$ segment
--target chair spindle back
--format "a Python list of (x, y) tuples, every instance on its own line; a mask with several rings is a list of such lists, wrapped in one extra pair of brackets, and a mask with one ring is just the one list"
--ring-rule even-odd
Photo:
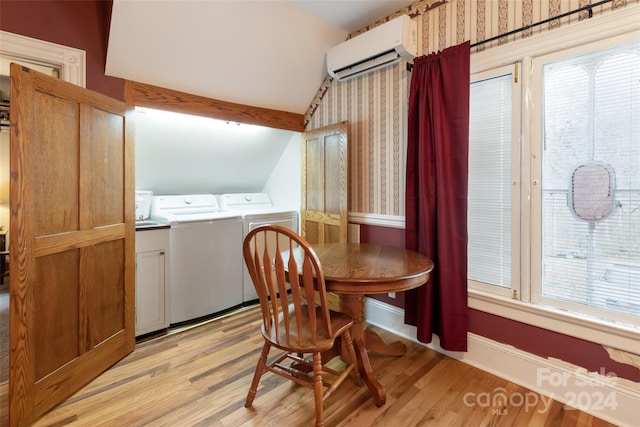
[[(263, 316), (263, 333), (273, 344), (289, 347), (296, 347), (302, 350), (317, 345), (319, 339), (325, 340), (333, 337), (327, 300), (325, 282), (319, 259), (311, 247), (303, 238), (287, 228), (273, 225), (259, 227), (251, 231), (244, 240), (243, 251), (244, 258), (259, 298)], [(319, 295), (318, 301), (314, 298), (316, 289)], [(284, 324), (284, 331), (279, 325)], [(308, 312), (303, 316), (302, 310)]]

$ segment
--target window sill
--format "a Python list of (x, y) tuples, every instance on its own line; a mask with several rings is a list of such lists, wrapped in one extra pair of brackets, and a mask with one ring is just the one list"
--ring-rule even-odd
[(550, 307), (537, 305), (507, 298), (469, 288), (468, 295), (468, 304), (470, 308), (485, 312), (545, 329), (550, 330), (635, 354), (638, 354), (638, 342), (640, 342), (640, 327), (605, 321), (598, 319)]

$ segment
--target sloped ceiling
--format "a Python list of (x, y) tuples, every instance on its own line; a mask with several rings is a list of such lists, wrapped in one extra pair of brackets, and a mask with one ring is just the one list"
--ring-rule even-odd
[[(255, 192), (261, 192), (292, 139), (293, 132), (259, 126), (232, 123), (189, 115), (143, 108), (136, 111), (135, 184), (137, 189), (151, 190), (156, 194), (177, 194)], [(300, 171), (300, 164), (295, 164), (292, 169)]]
[(295, 113), (304, 114), (326, 75), (325, 53), (329, 48), (346, 40), (348, 34), (415, 2), (415, 0), (342, 0), (338, 1), (272, 0), (263, 1), (183, 0), (114, 0), (105, 74), (234, 103)]

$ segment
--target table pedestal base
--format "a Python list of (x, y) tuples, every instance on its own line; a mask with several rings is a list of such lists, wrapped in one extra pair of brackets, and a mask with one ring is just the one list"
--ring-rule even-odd
[(386, 344), (378, 334), (371, 330), (366, 329), (365, 314), (364, 295), (360, 295), (340, 294), (340, 311), (351, 316), (354, 322), (352, 329), (354, 345), (360, 368), (362, 379), (369, 389), (373, 397), (375, 403), (379, 406), (384, 405), (386, 401), (386, 394), (382, 386), (375, 377), (369, 359), (368, 350), (381, 355), (390, 356), (403, 356), (406, 352), (406, 347), (404, 343), (398, 341), (391, 344)]
[(406, 354), (407, 348), (405, 344), (399, 341), (388, 344), (384, 342), (380, 336), (375, 332), (366, 328), (364, 332), (365, 336), (365, 345), (368, 350), (377, 354), (385, 356), (402, 356)]

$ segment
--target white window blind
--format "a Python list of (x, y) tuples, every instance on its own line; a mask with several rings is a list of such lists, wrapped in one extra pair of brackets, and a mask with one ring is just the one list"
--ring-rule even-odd
[(512, 121), (513, 112), (512, 103), (513, 73), (472, 82), (470, 90), (470, 122), (468, 200), (468, 279), (478, 283), (510, 289), (512, 284), (511, 260), (512, 244)]
[(640, 42), (542, 65), (543, 67), (542, 226), (542, 297), (547, 303), (557, 301), (589, 307), (599, 314), (606, 310), (629, 316), (640, 316)]

